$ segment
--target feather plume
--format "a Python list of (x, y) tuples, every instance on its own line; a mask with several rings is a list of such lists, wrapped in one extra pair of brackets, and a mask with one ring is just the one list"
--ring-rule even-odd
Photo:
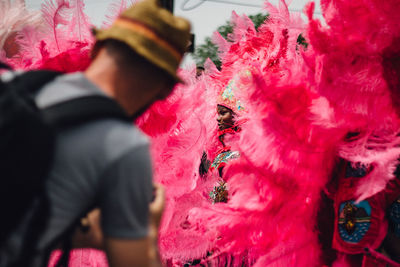
[(217, 31), (213, 33), (212, 37), (212, 41), (218, 48), (218, 52), (220, 57), (223, 58), (225, 54), (229, 49), (231, 44), (224, 38), (223, 39), (222, 35)]
[(111, 25), (114, 21), (127, 7), (132, 5), (138, 1), (139, 0), (116, 0), (110, 4), (108, 8), (106, 13), (107, 13), (105, 17), (106, 17), (102, 24), (102, 28), (107, 28), (111, 26)]
[[(68, 265), (74, 267), (107, 267), (109, 266), (106, 255), (103, 251), (98, 250), (94, 249), (89, 249), (75, 249), (71, 251), (69, 263)], [(48, 267), (55, 267), (61, 255), (60, 251), (57, 250), (52, 252), (48, 265)]]
[(76, 38), (75, 40), (82, 43), (83, 42), (87, 42), (91, 40), (92, 36), (90, 31), (91, 25), (90, 21), (88, 17), (84, 12), (84, 8), (85, 6), (83, 0), (74, 0), (70, 1), (70, 7), (72, 11), (71, 19), (68, 24), (68, 32), (70, 33), (71, 37)]
[(71, 2), (64, 0), (58, 0), (56, 1), (46, 1), (42, 6), (42, 16), (45, 23), (39, 28), (28, 26), (23, 29), (19, 32), (17, 42), (21, 49), (18, 57), (12, 61), (14, 67), (26, 69), (41, 69), (45, 68), (63, 72), (69, 72), (85, 70), (89, 63), (89, 48), (93, 42), (89, 32), (90, 28), (90, 24), (87, 17), (84, 13), (84, 6), (82, 1), (78, 0)]
[(69, 10), (70, 6), (69, 2), (66, 0), (57, 0), (54, 4), (53, 0), (46, 0), (41, 9), (42, 10), (43, 18), (45, 22), (48, 36), (47, 37), (50, 43), (55, 43), (56, 53), (60, 53), (64, 47), (62, 45), (64, 40), (67, 39), (67, 31), (59, 26), (64, 26), (68, 24), (70, 18), (70, 14)]
[(17, 1), (11, 2), (10, 0), (5, 0), (0, 2), (0, 50), (3, 55), (0, 60), (7, 62), (12, 65), (15, 60), (10, 58), (17, 56), (20, 49), (17, 40), (21, 31), (28, 27), (32, 28), (39, 29), (42, 22), (41, 20), (40, 13), (36, 11), (30, 11), (26, 9), (24, 1)]

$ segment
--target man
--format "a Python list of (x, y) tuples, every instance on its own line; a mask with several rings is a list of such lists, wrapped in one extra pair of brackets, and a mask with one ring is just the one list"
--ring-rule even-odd
[[(104, 238), (97, 234), (94, 239), (104, 247), (110, 266), (147, 266), (157, 264), (156, 239), (163, 206), (163, 189), (151, 183), (152, 173), (147, 139), (132, 123), (110, 118), (87, 122), (81, 125), (68, 128), (58, 133), (53, 166), (46, 184), (50, 206), (50, 216), (48, 224), (37, 245), (33, 266), (43, 266), (46, 252), (55, 247), (57, 239), (84, 214), (94, 207), (99, 207), (101, 214), (101, 228)], [(114, 99), (129, 116), (136, 117), (156, 100), (166, 98), (179, 80), (176, 73), (189, 39), (190, 24), (185, 20), (174, 16), (166, 10), (159, 7), (156, 0), (145, 0), (124, 11), (109, 29), (95, 31), (96, 43), (93, 50), (93, 62), (85, 72), (61, 76), (44, 87), (36, 97), (36, 103), (42, 110), (67, 100), (93, 95), (105, 96)], [(18, 251), (22, 241), (18, 236), (29, 229), (22, 223), (18, 233), (13, 236), (0, 255), (0, 264), (19, 257)], [(152, 220), (149, 228), (149, 214)]]

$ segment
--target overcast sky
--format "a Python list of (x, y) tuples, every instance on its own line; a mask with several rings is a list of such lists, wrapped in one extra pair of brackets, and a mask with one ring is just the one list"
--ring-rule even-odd
[[(196, 35), (196, 45), (203, 43), (205, 37), (209, 36), (215, 31), (217, 27), (225, 23), (230, 17), (233, 11), (239, 14), (248, 14), (246, 15), (256, 14), (261, 12), (266, 13), (263, 9), (264, 0), (174, 0), (174, 13), (190, 20), (192, 24), (193, 33)], [(99, 27), (102, 22), (110, 4), (116, 0), (84, 0), (86, 13), (90, 17), (93, 24)], [(292, 1), (288, 8), (292, 11), (301, 12), (308, 1), (309, 0), (292, 0)], [(39, 9), (44, 0), (25, 0), (28, 8)], [(321, 13), (319, 4), (319, 0), (315, 0), (316, 4), (316, 9), (315, 14), (319, 17)], [(192, 61), (190, 57), (185, 60), (185, 64), (190, 64)], [(270, 0), (270, 3), (277, 4), (279, 0)]]

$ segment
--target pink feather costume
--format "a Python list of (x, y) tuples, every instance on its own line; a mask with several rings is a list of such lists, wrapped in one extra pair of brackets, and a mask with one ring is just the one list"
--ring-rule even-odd
[[(329, 126), (314, 124), (314, 121), (330, 121), (331, 111), (326, 100), (318, 96), (308, 81), (310, 74), (302, 69), (304, 63), (296, 40), (302, 29), (298, 15), (290, 16), (284, 2), (279, 10), (269, 5), (271, 19), (256, 32), (252, 23), (247, 17), (233, 16), (235, 27), (232, 36), (233, 43), (229, 43), (218, 37), (223, 65), (220, 73), (208, 62), (206, 72), (198, 81), (192, 80), (186, 88), (178, 87), (173, 97), (180, 93), (185, 99), (173, 109), (175, 123), (164, 134), (147, 132), (154, 137), (153, 148), (157, 180), (167, 186), (168, 203), (160, 233), (160, 251), (167, 264), (177, 266), (194, 259), (203, 259), (211, 264), (223, 266), (227, 265), (289, 266), (296, 263), (300, 266), (319, 265), (320, 250), (315, 229), (315, 219), (319, 201), (319, 194), (327, 180), (333, 165), (334, 146), (342, 137), (344, 131), (336, 130), (333, 121)], [(241, 157), (225, 166), (224, 175), (229, 187), (229, 202), (212, 204), (207, 195), (215, 183), (217, 175), (211, 172), (204, 180), (197, 175), (202, 150), (213, 158), (217, 149), (215, 111), (217, 96), (235, 74), (244, 69), (249, 69), (252, 75), (239, 81), (246, 89), (239, 97), (248, 111), (240, 117), (248, 120), (242, 127), (241, 133), (233, 136), (229, 143), (235, 151), (240, 151)], [(327, 110), (324, 114), (320, 114), (311, 108), (317, 104)], [(141, 121), (145, 126), (154, 124), (149, 121)], [(149, 113), (158, 111), (153, 109)]]
[(15, 1), (15, 5), (19, 5), (21, 13), (35, 14), (36, 23), (31, 23), (29, 19), (18, 16), (19, 22), (22, 26), (14, 31), (15, 36), (14, 45), (18, 48), (16, 53), (6, 57), (2, 56), (2, 60), (9, 64), (15, 69), (25, 70), (36, 69), (47, 69), (64, 72), (82, 71), (87, 67), (90, 61), (89, 56), (89, 50), (93, 42), (90, 32), (90, 23), (88, 18), (83, 11), (84, 5), (83, 0), (48, 0), (42, 6), (41, 13), (27, 11), (23, 2), (19, 4)]
[(328, 100), (335, 109), (340, 127), (345, 127), (350, 134), (337, 145), (338, 155), (345, 163), (338, 169), (339, 175), (331, 180), (334, 185), (327, 188), (328, 193), (334, 200), (335, 219), (334, 223), (333, 248), (340, 253), (336, 265), (367, 266), (400, 266), (374, 251), (379, 248), (388, 232), (388, 207), (400, 197), (400, 180), (394, 174), (399, 158), (399, 119), (398, 115), (399, 83), (399, 45), (400, 30), (396, 17), (400, 9), (400, 3), (396, 1), (353, 1), (321, 1), (325, 19), (329, 27), (323, 27), (311, 17), (312, 5), (308, 9), (310, 21), (308, 32), (314, 55), (312, 61), (308, 61), (318, 83), (318, 92)]
[[(317, 214), (320, 204), (320, 193), (331, 178), (331, 174), (337, 167), (338, 158), (367, 166), (373, 166), (373, 172), (351, 189), (355, 202), (367, 199), (385, 191), (395, 181), (393, 173), (398, 157), (398, 115), (392, 101), (397, 99), (399, 86), (398, 67), (392, 60), (398, 58), (398, 42), (399, 30), (395, 19), (399, 5), (396, 1), (351, 3), (347, 1), (322, 1), (328, 25), (324, 27), (311, 17), (313, 5), (308, 8), (310, 21), (307, 27), (300, 26), (299, 20), (288, 12), (285, 3), (281, 1), (279, 9), (267, 4), (271, 18), (256, 32), (248, 19), (233, 15), (235, 26), (231, 44), (215, 35), (221, 50), (222, 68), (221, 73), (208, 61), (205, 74), (198, 80), (193, 79), (194, 71), (185, 73), (188, 81), (188, 86), (179, 86), (171, 99), (155, 105), (138, 123), (153, 137), (153, 151), (156, 179), (167, 187), (168, 200), (159, 241), (162, 257), (168, 265), (179, 266), (193, 259), (200, 259), (216, 266), (239, 266), (244, 265), (267, 266), (322, 266), (325, 254), (318, 239)], [(225, 167), (224, 174), (229, 186), (229, 202), (211, 205), (207, 196), (217, 177), (211, 172), (205, 180), (198, 176), (201, 151), (205, 150), (212, 159), (218, 145), (216, 138), (215, 108), (218, 94), (235, 75), (243, 69), (250, 69), (252, 76), (239, 81), (248, 89), (239, 96), (247, 110), (248, 123), (243, 124), (241, 133), (233, 136), (230, 145), (241, 154), (240, 159), (231, 162)], [(295, 40), (300, 32), (306, 33), (310, 44), (306, 52), (297, 46)], [(366, 245), (373, 250), (382, 240), (382, 235), (372, 233), (372, 243)], [(344, 266), (352, 263), (341, 252), (334, 266)], [(155, 115), (164, 122), (158, 128), (149, 114)], [(361, 138), (348, 139), (348, 133), (361, 132)], [(386, 219), (381, 214), (378, 220), (385, 230)], [(390, 192), (398, 196), (399, 189), (394, 185)], [(365, 256), (364, 265), (368, 266), (371, 262)], [(344, 195), (335, 191), (334, 195)], [(383, 210), (384, 205), (375, 210)], [(381, 24), (373, 23), (378, 19)]]

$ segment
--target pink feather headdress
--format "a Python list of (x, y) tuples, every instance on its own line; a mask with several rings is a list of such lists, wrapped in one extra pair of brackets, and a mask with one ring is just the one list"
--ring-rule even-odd
[(19, 52), (19, 47), (16, 41), (18, 37), (17, 35), (27, 27), (29, 27), (36, 30), (36, 31), (40, 30), (42, 22), (43, 22), (39, 11), (31, 11), (26, 9), (25, 2), (24, 0), (19, 0), (13, 1), (9, 0), (5, 0), (0, 2), (0, 59), (7, 62), (7, 58), (11, 58)]
[[(85, 5), (83, 0), (46, 0), (42, 5), (40, 12), (27, 11), (23, 1), (17, 1), (12, 3), (8, 0), (3, 4), (5, 13), (3, 17), (5, 25), (0, 28), (7, 29), (11, 29), (16, 36), (11, 43), (19, 49), (11, 58), (2, 58), (15, 69), (47, 69), (65, 72), (72, 72), (85, 70), (90, 62), (90, 57), (89, 52), (94, 42), (91, 32), (92, 25), (84, 10)], [(122, 1), (112, 3), (108, 17), (109, 20), (118, 15), (131, 1), (120, 0)], [(1, 40), (6, 39), (7, 35), (0, 32)]]
[(235, 75), (227, 84), (221, 91), (218, 95), (217, 103), (230, 109), (236, 114), (240, 114), (245, 112), (245, 108), (242, 103), (238, 97), (238, 95), (243, 93), (239, 93), (239, 91), (245, 91), (244, 83), (242, 79), (251, 79), (251, 70), (244, 70)]

